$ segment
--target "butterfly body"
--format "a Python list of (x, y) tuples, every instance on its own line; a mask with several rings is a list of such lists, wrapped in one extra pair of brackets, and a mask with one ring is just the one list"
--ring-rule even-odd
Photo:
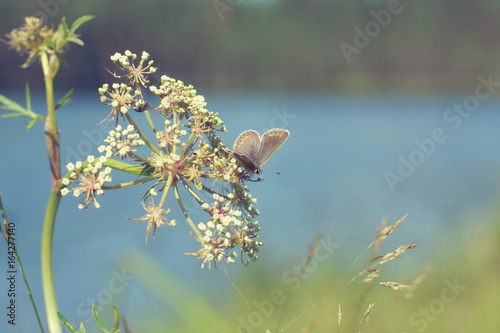
[(259, 174), (261, 173), (260, 169), (279, 149), (287, 139), (290, 134), (288, 130), (280, 129), (270, 129), (261, 136), (255, 130), (247, 130), (240, 134), (234, 143), (233, 148), (233, 155), (244, 168), (251, 174)]

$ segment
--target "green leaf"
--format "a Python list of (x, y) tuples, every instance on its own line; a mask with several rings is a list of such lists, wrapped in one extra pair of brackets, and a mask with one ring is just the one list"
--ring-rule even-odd
[(26, 61), (21, 67), (22, 69), (27, 68), (38, 58), (39, 54), (39, 52), (33, 52), (35, 53), (30, 53), (27, 60)]
[(17, 103), (3, 95), (0, 94), (0, 103), (4, 105), (0, 105), (0, 108), (16, 111), (22, 113), (29, 111), (27, 110)]
[(48, 38), (50, 39), (46, 39), (45, 42), (49, 48), (50, 49), (56, 49), (56, 40), (52, 39)]
[(82, 333), (86, 333), (86, 329), (83, 323), (84, 322), (80, 322), (80, 332)]
[(26, 83), (25, 94), (26, 92), (26, 107), (28, 110), (32, 110), (31, 105), (31, 97), (29, 85), (30, 84)]
[(72, 42), (78, 45), (83, 46), (84, 46), (84, 42), (80, 39), (75, 37), (72, 37), (67, 39), (68, 42)]
[(93, 312), (95, 318), (98, 325), (104, 333), (109, 333), (109, 331), (104, 324), (104, 323), (100, 317), (97, 311), (97, 302), (95, 302), (92, 308), (92, 312)]
[(71, 89), (57, 104), (55, 107), (55, 110), (57, 110), (64, 105), (72, 101), (72, 99), (70, 97), (74, 91), (74, 89)]
[(141, 165), (132, 165), (125, 162), (115, 160), (111, 159), (108, 159), (103, 165), (108, 166), (114, 169), (126, 172), (131, 174), (140, 175), (143, 170), (143, 166)]
[(60, 319), (64, 326), (65, 326), (73, 333), (79, 333), (66, 319), (59, 311), (58, 313), (57, 313)]
[(67, 25), (66, 20), (65, 18), (62, 18), (60, 23), (58, 27), (58, 33), (61, 38), (61, 39), (65, 39), (67, 37), (68, 33), (68, 29)]
[(27, 131), (30, 131), (36, 123), (39, 120), (37, 119), (33, 119), (32, 121), (28, 122), (27, 129)]
[(86, 15), (77, 19), (72, 25), (70, 29), (69, 34), (72, 35), (80, 26), (86, 22), (95, 18), (95, 16), (93, 15)]
[(0, 118), (9, 118), (22, 116), (22, 114), (18, 113), (8, 113), (10, 114), (6, 114), (0, 115)]
[(119, 311), (117, 307), (113, 305), (114, 319), (114, 327), (111, 332), (119, 332), (120, 330), (118, 329), (120, 322), (120, 316)]
[(28, 85), (26, 88), (27, 94), (27, 104), (29, 107), (28, 109), (24, 108), (20, 105), (12, 100), (3, 95), (0, 94), (0, 104), (0, 108), (16, 111), (16, 113), (11, 113), (0, 115), (1, 118), (10, 118), (14, 117), (23, 116), (30, 119), (27, 128), (28, 131), (34, 126), (37, 121), (46, 119), (42, 116), (37, 114), (31, 110), (31, 98)]

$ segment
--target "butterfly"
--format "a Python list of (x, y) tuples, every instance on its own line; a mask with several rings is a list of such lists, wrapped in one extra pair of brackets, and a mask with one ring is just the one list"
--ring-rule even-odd
[(260, 174), (261, 172), (260, 168), (273, 156), (284, 143), (286, 141), (290, 134), (288, 130), (275, 128), (269, 130), (262, 135), (262, 138), (255, 130), (247, 130), (240, 134), (234, 143), (232, 153), (236, 160), (251, 174)]

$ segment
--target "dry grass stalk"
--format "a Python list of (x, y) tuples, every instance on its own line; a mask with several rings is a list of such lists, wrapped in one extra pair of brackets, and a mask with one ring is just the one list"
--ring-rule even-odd
[(378, 282), (377, 284), (388, 287), (394, 290), (400, 291), (403, 290), (407, 290), (413, 286), (409, 285), (406, 285), (396, 282)]
[[(369, 261), (374, 262), (376, 262), (376, 265), (379, 266), (384, 264), (390, 261), (401, 257), (402, 254), (408, 250), (416, 247), (419, 244), (407, 244), (409, 245), (400, 246), (399, 248), (392, 252), (382, 255), (380, 255), (376, 256)], [(372, 267), (375, 266), (374, 264)]]
[(370, 303), (362, 318), (359, 325), (358, 324), (358, 329), (365, 324), (370, 320), (370, 314), (371, 308), (376, 304), (374, 303), (371, 304)]
[(364, 282), (370, 282), (379, 276), (380, 276), (380, 273), (384, 270), (382, 269), (368, 269), (369, 274), (364, 280)]
[(378, 230), (377, 231), (377, 236), (374, 242), (373, 241), (374, 250), (373, 250), (375, 254), (379, 252), (380, 247), (382, 243), (385, 238), (385, 236), (382, 236), (382, 233), (384, 229), (385, 231), (388, 222), (387, 218), (385, 218), (381, 221), (381, 225), (380, 225)]
[(318, 252), (317, 247), (319, 243), (321, 237), (321, 233), (318, 233), (313, 244), (310, 246), (310, 250), (307, 257), (306, 261), (302, 268), (302, 273), (306, 272), (305, 271), (305, 270), (310, 263), (312, 259), (317, 253)]
[[(387, 219), (383, 219), (379, 228), (376, 239), (369, 245), (367, 247), (353, 262), (348, 269), (344, 276), (342, 280), (346, 280), (347, 275), (348, 276), (352, 269), (359, 260), (364, 253), (373, 246), (376, 254), (382, 243), (385, 239), (387, 235), (391, 234), (404, 220), (408, 215), (407, 213), (406, 215), (397, 221), (393, 225), (386, 227), (387, 223)], [(374, 257), (371, 261), (377, 261), (384, 257), (383, 255), (379, 255)], [(357, 277), (353, 277), (346, 283), (349, 284), (355, 281)], [(358, 276), (363, 275), (367, 270), (363, 270)]]
[(421, 271), (419, 272), (415, 278), (410, 281), (410, 288), (407, 289), (402, 291), (402, 295), (399, 295), (407, 299), (412, 297), (413, 296), (413, 292), (416, 288), (424, 279), (430, 269), (430, 267), (426, 267)]
[(340, 330), (341, 333), (342, 331), (342, 311), (341, 306), (339, 303), (338, 314), (338, 322)]
[(377, 253), (379, 248), (381, 244), (389, 234), (391, 234), (404, 220), (408, 215), (409, 214), (407, 214), (397, 221), (392, 225), (388, 227), (386, 226), (387, 224), (387, 219), (383, 219), (379, 228), (375, 241), (371, 243), (369, 247), (374, 246), (374, 252)]

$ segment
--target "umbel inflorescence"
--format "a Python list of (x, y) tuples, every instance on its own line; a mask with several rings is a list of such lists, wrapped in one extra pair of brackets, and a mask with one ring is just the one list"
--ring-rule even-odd
[[(75, 197), (82, 197), (78, 207), (87, 209), (90, 203), (99, 208), (97, 198), (107, 190), (148, 183), (149, 187), (141, 203), (146, 211), (144, 216), (130, 220), (147, 222), (146, 244), (151, 231), (163, 225), (175, 226), (177, 221), (167, 218), (172, 200), (166, 201), (171, 192), (191, 229), (191, 235), (202, 245), (198, 252), (188, 254), (202, 259), (202, 268), (207, 263), (209, 268), (219, 262), (233, 262), (238, 255), (237, 248), (249, 258), (240, 258), (246, 264), (251, 260), (255, 261), (262, 242), (258, 241), (259, 223), (253, 219), (260, 213), (254, 207), (256, 201), (243, 183), (251, 177), (236, 161), (217, 135), (218, 131), (227, 131), (218, 114), (207, 110), (204, 98), (192, 86), (164, 75), (159, 85), (149, 84), (149, 76), (157, 71), (147, 53), (143, 52), (136, 66), (137, 55), (127, 51), (123, 54), (117, 53), (110, 58), (124, 74), (120, 76), (113, 72), (114, 77), (126, 81), (121, 83), (105, 84), (99, 89), (101, 102), (112, 107), (107, 119), (114, 127), (98, 149), (100, 157), (88, 156), (87, 160), (68, 164), (68, 172), (62, 180), (62, 196), (72, 192)], [(184, 203), (188, 194), (195, 200), (206, 214), (206, 220), (196, 223), (192, 221)], [(130, 182), (113, 184), (110, 172), (114, 169), (132, 174), (133, 178)], [(149, 128), (140, 129), (131, 115), (145, 117)], [(156, 98), (154, 102), (145, 100), (144, 88), (150, 90)], [(189, 193), (181, 197), (180, 186)]]

